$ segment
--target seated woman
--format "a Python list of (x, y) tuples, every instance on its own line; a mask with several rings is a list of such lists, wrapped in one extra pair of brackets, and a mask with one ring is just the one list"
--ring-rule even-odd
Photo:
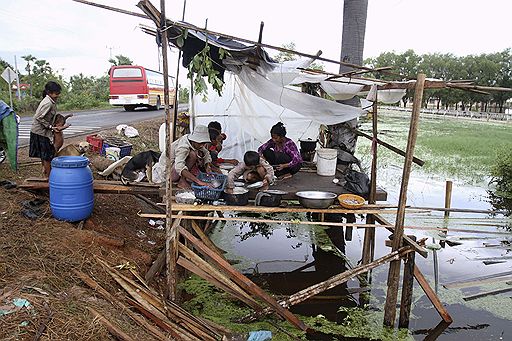
[(208, 145), (208, 149), (211, 157), (213, 161), (214, 165), (218, 166), (222, 163), (228, 163), (236, 166), (238, 164), (238, 160), (234, 159), (225, 159), (218, 157), (218, 155), (222, 149), (222, 145), (223, 141), (227, 138), (226, 134), (222, 133), (222, 128), (220, 123), (216, 121), (213, 121), (208, 124), (208, 128), (210, 139), (210, 144)]
[(271, 139), (258, 148), (258, 152), (276, 169), (275, 175), (280, 178), (287, 178), (298, 172), (300, 170), (303, 161), (299, 151), (295, 143), (290, 139), (286, 137), (286, 129), (281, 121), (273, 126), (270, 131), (271, 135)]

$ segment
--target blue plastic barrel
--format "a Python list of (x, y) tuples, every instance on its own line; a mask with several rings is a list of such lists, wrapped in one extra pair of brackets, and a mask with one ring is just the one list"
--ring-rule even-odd
[(50, 207), (53, 215), (56, 219), (73, 222), (83, 220), (89, 217), (93, 210), (94, 205), (93, 182), (92, 172), (88, 166), (89, 162), (87, 158), (80, 156), (65, 156), (54, 158), (51, 163), (52, 167), (49, 180)]

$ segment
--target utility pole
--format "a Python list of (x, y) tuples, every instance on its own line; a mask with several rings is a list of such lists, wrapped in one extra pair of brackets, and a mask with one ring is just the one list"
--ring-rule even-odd
[(17, 89), (17, 96), (19, 101), (21, 99), (20, 86), (19, 78), (19, 74), (17, 66), (17, 58), (15, 54), (14, 57), (15, 71), (16, 75)]

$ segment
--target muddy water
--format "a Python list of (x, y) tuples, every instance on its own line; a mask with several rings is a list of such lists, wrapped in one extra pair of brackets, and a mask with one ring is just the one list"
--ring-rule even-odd
[[(418, 239), (428, 237), (427, 245), (432, 248), (427, 259), (417, 256), (417, 263), (452, 315), (454, 322), (448, 326), (440, 324), (441, 319), (416, 283), (409, 335), (420, 341), (428, 336), (442, 340), (512, 340), (512, 292), (490, 296), (466, 302), (463, 297), (481, 292), (508, 287), (504, 281), (464, 288), (446, 289), (441, 284), (512, 270), (511, 249), (512, 235), (498, 235), (487, 232), (507, 233), (503, 226), (510, 224), (510, 220), (502, 216), (491, 217), (480, 214), (451, 213), (449, 220), (443, 219), (443, 212), (433, 212), (409, 214), (404, 225), (409, 226), (479, 230), (479, 233), (425, 231), (408, 229), (406, 233), (416, 235)], [(214, 242), (228, 252), (227, 258), (238, 261), (237, 267), (260, 284), (277, 295), (289, 295), (313, 284), (320, 282), (357, 264), (360, 259), (364, 229), (355, 229), (350, 233), (339, 228), (326, 229), (321, 227), (304, 225), (253, 224), (228, 222), (217, 226), (212, 235)], [(294, 312), (308, 316), (324, 315), (330, 320), (342, 323), (348, 313), (338, 312), (338, 308), (364, 306), (370, 312), (382, 312), (385, 300), (387, 265), (373, 270), (369, 302), (361, 298), (359, 281), (354, 279), (293, 308)], [(408, 205), (443, 207), (445, 180), (414, 172), (411, 177), (408, 194)], [(492, 209), (486, 198), (486, 188), (467, 185), (454, 181), (452, 207), (463, 208)], [(398, 197), (401, 172), (399, 168), (390, 167), (379, 172), (379, 184), (387, 189), (389, 203), (396, 203)], [(377, 229), (376, 258), (384, 255), (390, 251), (383, 243), (390, 236), (386, 229)], [(496, 264), (486, 265), (479, 258), (503, 258), (504, 262)], [(296, 216), (282, 215), (281, 218), (312, 219), (305, 215)], [(394, 222), (394, 216), (388, 215), (387, 219)]]

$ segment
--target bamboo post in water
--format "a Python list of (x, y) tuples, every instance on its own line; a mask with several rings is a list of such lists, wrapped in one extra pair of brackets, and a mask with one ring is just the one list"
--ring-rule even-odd
[[(370, 191), (368, 203), (371, 204), (376, 204), (377, 170), (377, 99), (377, 95), (375, 92), (375, 97), (373, 105), (372, 116), (372, 129), (373, 137), (371, 149), (372, 155), (370, 187)], [(369, 228), (365, 230), (362, 260), (362, 264), (367, 264), (373, 261), (374, 257), (375, 243), (375, 228)], [(373, 215), (367, 215), (366, 223), (371, 224), (375, 224), (375, 219)]]
[[(401, 298), (400, 307), (399, 324), (399, 328), (408, 328), (409, 324), (410, 315), (413, 296), (414, 273), (415, 259), (415, 252), (411, 252), (406, 256), (405, 260), (403, 276), (402, 294)], [(412, 235), (408, 237), (415, 241), (416, 241), (416, 237)]]
[[(402, 242), (404, 227), (405, 210), (407, 199), (407, 194), (408, 184), (412, 166), (412, 161), (416, 140), (421, 106), (425, 80), (425, 74), (418, 74), (416, 83), (407, 145), (400, 192), (398, 209), (393, 237), (392, 252), (397, 250), (402, 246)], [(400, 277), (400, 260), (391, 261), (388, 276), (388, 288), (386, 298), (384, 321), (384, 325), (392, 327), (395, 323), (397, 296)]]
[(452, 185), (453, 185), (452, 181), (446, 181), (445, 194), (445, 209), (447, 209), (444, 213), (444, 217), (447, 218), (449, 217), (450, 213), (451, 204), (452, 190)]

